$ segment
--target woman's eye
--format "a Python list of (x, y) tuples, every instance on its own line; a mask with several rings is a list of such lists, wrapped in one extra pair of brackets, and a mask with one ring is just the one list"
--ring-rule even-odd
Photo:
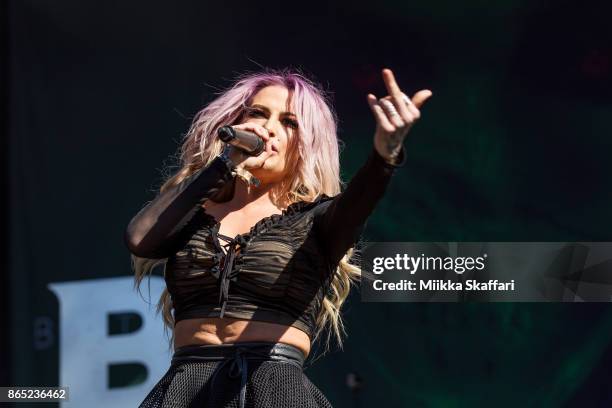
[(297, 121), (290, 119), (286, 119), (285, 122), (286, 125), (294, 129), (297, 129), (298, 127), (298, 125)]
[(264, 116), (263, 112), (258, 110), (250, 110), (249, 113), (250, 116)]
[[(263, 111), (255, 109), (252, 109), (248, 110), (248, 116), (253, 117), (266, 117), (266, 115)], [(287, 118), (283, 120), (284, 125), (295, 129), (297, 129), (299, 125), (297, 121), (292, 119)]]

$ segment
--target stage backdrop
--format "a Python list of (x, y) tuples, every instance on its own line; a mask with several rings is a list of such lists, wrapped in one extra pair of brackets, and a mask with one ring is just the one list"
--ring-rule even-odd
[[(407, 165), (396, 173), (386, 195), (368, 222), (365, 239), (376, 241), (612, 241), (612, 168), (611, 159), (612, 37), (607, 25), (611, 9), (606, 2), (452, 1), (398, 2), (385, 0), (359, 5), (352, 2), (144, 2), (11, 0), (4, 6), (4, 99), (9, 221), (6, 274), (3, 338), (3, 386), (71, 386), (72, 406), (97, 406), (84, 393), (105, 406), (133, 406), (168, 366), (167, 342), (153, 308), (162, 284), (158, 272), (140, 296), (132, 290), (129, 254), (123, 243), (123, 232), (131, 217), (151, 198), (175, 163), (172, 158), (192, 117), (239, 73), (261, 67), (298, 67), (330, 91), (340, 119), (339, 135), (345, 145), (341, 158), (343, 179), (350, 180), (372, 147), (374, 122), (366, 102), (367, 92), (385, 96), (379, 69), (390, 66), (408, 94), (427, 87), (434, 92), (406, 141)], [(609, 388), (612, 357), (612, 310), (609, 304), (453, 304), (363, 303), (355, 291), (346, 306), (347, 338), (345, 348), (313, 363), (306, 372), (337, 407), (391, 407), (556, 406), (612, 403)], [(362, 386), (352, 392), (348, 378)]]

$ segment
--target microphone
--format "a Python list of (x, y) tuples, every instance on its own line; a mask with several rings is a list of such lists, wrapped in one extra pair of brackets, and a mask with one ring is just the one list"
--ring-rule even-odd
[(218, 129), (218, 136), (223, 142), (228, 143), (243, 151), (245, 153), (250, 156), (259, 156), (265, 149), (265, 144), (262, 138), (252, 132), (239, 129), (235, 129), (230, 126), (224, 126)]

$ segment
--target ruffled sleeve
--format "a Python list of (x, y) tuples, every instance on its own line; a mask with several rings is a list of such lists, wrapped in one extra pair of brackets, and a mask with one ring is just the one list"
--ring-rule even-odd
[(323, 203), (315, 208), (313, 226), (325, 252), (333, 265), (337, 264), (349, 248), (353, 246), (363, 232), (368, 218), (383, 195), (396, 168), (404, 166), (405, 162), (405, 153), (403, 145), (397, 162), (392, 164), (385, 161), (383, 157), (373, 148), (367, 160), (351, 180), (346, 189), (331, 200)]
[(212, 162), (178, 184), (167, 189), (144, 207), (130, 222), (125, 232), (124, 239), (129, 250), (137, 257), (157, 259), (166, 258), (177, 252), (183, 243), (182, 233), (191, 220), (201, 213), (202, 205), (208, 198), (215, 197), (234, 177), (234, 166), (232, 162), (221, 157), (216, 157)]

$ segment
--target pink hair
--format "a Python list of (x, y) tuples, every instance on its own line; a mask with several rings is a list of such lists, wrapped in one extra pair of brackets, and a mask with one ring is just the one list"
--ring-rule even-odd
[[(238, 123), (252, 97), (262, 88), (272, 85), (285, 86), (292, 94), (292, 108), (298, 119), (298, 137), (290, 141), (290, 155), (297, 154), (293, 171), (286, 181), (281, 182), (280, 190), (274, 195), (282, 202), (288, 204), (299, 201), (312, 201), (320, 194), (334, 196), (342, 190), (339, 169), (339, 146), (337, 138), (337, 116), (328, 103), (328, 98), (319, 87), (299, 73), (286, 70), (270, 70), (241, 76), (231, 88), (223, 92), (196, 115), (180, 149), (181, 168), (161, 186), (161, 191), (184, 180), (200, 168), (209, 164), (222, 150), (224, 143), (217, 138), (216, 133), (219, 127)], [(351, 285), (359, 279), (361, 273), (360, 268), (348, 262), (353, 254), (351, 247), (338, 264), (332, 282), (332, 290), (326, 294), (322, 302), (322, 308), (317, 318), (314, 340), (320, 336), (325, 327), (329, 328), (325, 344), (329, 347), (331, 336), (335, 336), (341, 347), (344, 328), (340, 310), (350, 291)], [(160, 260), (132, 257), (137, 287), (143, 278)], [(174, 323), (171, 311), (173, 306), (171, 298), (166, 287), (158, 303), (158, 310), (163, 312), (163, 318), (167, 328), (172, 328)]]
[(339, 151), (337, 136), (337, 116), (328, 103), (328, 98), (320, 87), (299, 73), (285, 70), (267, 70), (263, 72), (242, 75), (232, 87), (222, 93), (196, 115), (181, 148), (181, 159), (184, 168), (198, 168), (204, 165), (208, 165), (221, 150), (223, 143), (217, 139), (216, 132), (219, 127), (236, 124), (240, 119), (252, 97), (262, 88), (272, 85), (280, 85), (286, 87), (292, 94), (292, 106), (298, 121), (299, 137), (290, 145), (292, 149), (297, 148), (298, 159), (291, 180), (287, 180), (281, 188), (279, 196), (288, 203), (299, 201), (313, 201), (321, 192), (332, 197), (340, 192)]

